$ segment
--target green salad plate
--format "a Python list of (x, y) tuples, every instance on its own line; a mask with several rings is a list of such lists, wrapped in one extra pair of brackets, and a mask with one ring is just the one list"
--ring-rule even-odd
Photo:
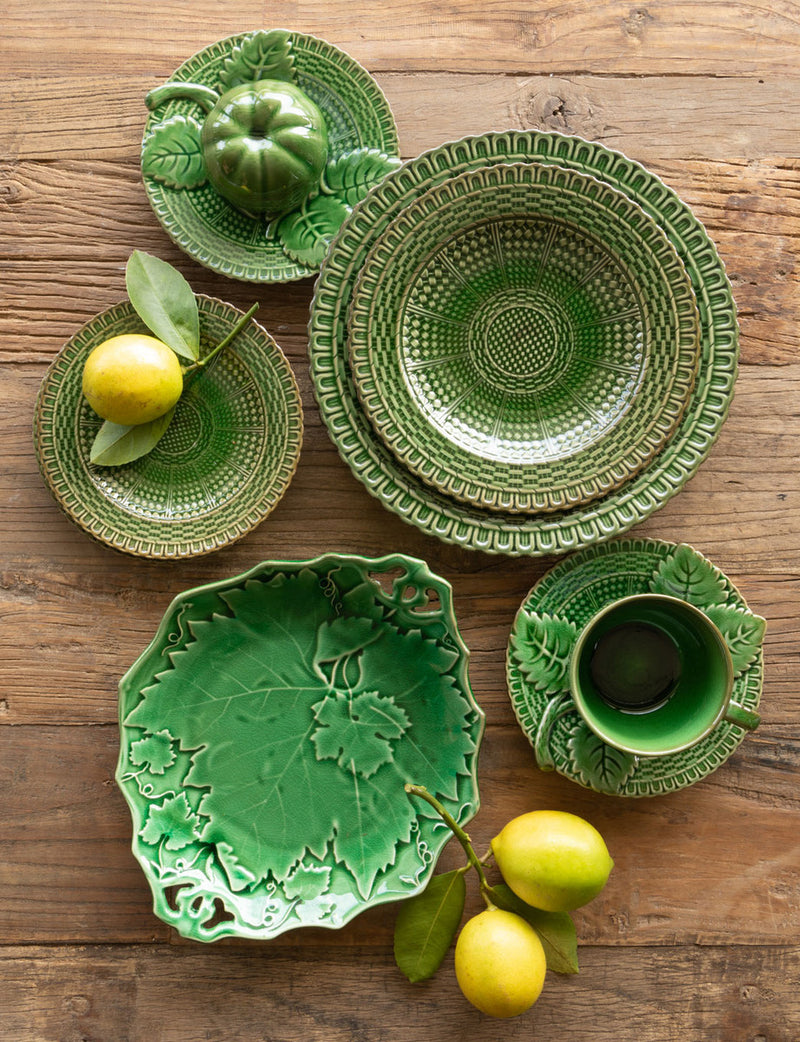
[[(198, 262), (227, 277), (254, 282), (286, 282), (314, 275), (330, 240), (358, 200), (390, 170), (399, 166), (397, 131), (388, 102), (372, 76), (349, 55), (318, 37), (283, 29), (236, 34), (215, 43), (187, 59), (165, 84), (153, 88), (146, 98), (151, 111), (143, 133), (141, 162), (145, 191), (160, 224), (177, 245)], [(267, 196), (280, 195), (290, 185), (302, 190), (286, 212), (249, 212), (241, 185), (264, 187)]]
[[(372, 189), (346, 220), (331, 245), (316, 283), (309, 325), (312, 381), (323, 419), (343, 459), (370, 492), (405, 521), (446, 542), (489, 553), (536, 556), (562, 553), (597, 543), (624, 532), (653, 513), (679, 491), (707, 457), (725, 419), (732, 399), (738, 360), (738, 328), (730, 284), (715, 247), (701, 223), (671, 189), (641, 165), (597, 143), (552, 132), (510, 131), (486, 134), (443, 145), (404, 164)], [(690, 280), (699, 313), (700, 355), (697, 377), (680, 420), (660, 452), (619, 487), (587, 503), (564, 510), (535, 514), (486, 509), (459, 501), (432, 486), (408, 468), (378, 435), (360, 400), (349, 357), (350, 309), (359, 275), (376, 241), (407, 208), (435, 187), (468, 172), (516, 162), (554, 165), (591, 176), (627, 196), (661, 227), (676, 252)]]
[(351, 309), (349, 346), (353, 377), (364, 410), (392, 452), (420, 478), (455, 498), (488, 509), (537, 513), (567, 509), (594, 499), (627, 481), (661, 450), (681, 418), (694, 385), (699, 357), (699, 318), (690, 281), (672, 245), (656, 223), (623, 193), (588, 175), (554, 165), (530, 163), (486, 167), (447, 179), (404, 208), (372, 247), (356, 283)]
[(583, 550), (556, 565), (530, 591), (516, 615), (507, 651), (507, 681), (511, 702), (520, 725), (534, 749), (537, 763), (597, 792), (626, 797), (656, 796), (677, 791), (702, 779), (722, 765), (740, 745), (748, 732), (726, 719), (692, 747), (664, 755), (637, 756), (607, 744), (584, 722), (569, 692), (570, 655), (582, 628), (606, 605), (632, 595), (650, 593), (679, 598), (701, 610), (722, 633), (731, 655), (734, 673), (733, 700), (753, 712), (759, 705), (763, 681), (763, 643), (766, 621), (750, 611), (741, 593), (719, 569), (689, 545), (626, 537)]
[[(209, 553), (238, 540), (265, 519), (285, 493), (298, 464), (303, 434), (302, 406), (296, 380), (280, 347), (262, 327), (251, 321), (228, 347), (184, 390), (166, 433), (148, 454), (123, 466), (100, 466), (89, 462), (92, 444), (102, 422), (82, 395), (83, 364), (93, 348), (109, 338), (126, 333), (151, 333), (127, 300), (95, 317), (73, 336), (53, 362), (39, 389), (34, 420), (34, 439), (40, 470), (55, 500), (68, 517), (98, 542), (136, 556), (161, 559), (190, 557)], [(198, 294), (201, 356), (220, 343), (242, 317), (240, 310), (218, 300)]]
[(244, 574), (181, 593), (168, 609), (152, 642), (119, 683), (121, 745), (116, 777), (133, 815), (133, 849), (153, 892), (155, 914), (189, 938), (208, 942), (227, 936), (267, 939), (300, 926), (339, 928), (367, 908), (416, 894), (424, 888), (451, 833), (433, 809), (407, 797), (404, 786), (411, 782), (428, 787), (462, 825), (478, 811), (477, 760), (485, 719), (468, 686), (468, 651), (458, 632), (449, 585), (419, 560), (395, 554), (376, 559), (330, 554), (313, 560), (264, 562)]

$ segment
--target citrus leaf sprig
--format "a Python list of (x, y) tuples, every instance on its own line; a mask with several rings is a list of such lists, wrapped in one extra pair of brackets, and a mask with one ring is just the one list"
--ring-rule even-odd
[[(183, 390), (239, 334), (259, 307), (254, 303), (223, 340), (204, 357), (200, 359), (200, 334), (199, 311), (196, 297), (185, 277), (167, 262), (137, 249), (131, 255), (126, 266), (126, 288), (133, 308), (154, 336), (168, 346), (182, 360)], [(150, 452), (165, 434), (175, 414), (174, 408), (150, 422), (136, 425), (122, 425), (106, 420), (97, 432), (90, 451), (90, 463), (100, 466), (120, 466), (138, 459)]]
[(404, 789), (408, 795), (422, 798), (434, 808), (461, 844), (467, 856), (467, 865), (450, 872), (433, 876), (423, 892), (403, 903), (397, 917), (394, 938), (394, 954), (397, 965), (412, 983), (427, 980), (437, 972), (454, 939), (463, 915), (466, 893), (465, 875), (472, 867), (478, 875), (481, 894), (487, 906), (515, 913), (527, 921), (536, 931), (543, 945), (549, 970), (563, 974), (576, 974), (578, 970), (576, 929), (568, 912), (546, 912), (525, 903), (505, 884), (489, 885), (484, 868), (489, 855), (479, 860), (468, 835), (446, 810), (441, 803), (422, 786), (407, 784)]

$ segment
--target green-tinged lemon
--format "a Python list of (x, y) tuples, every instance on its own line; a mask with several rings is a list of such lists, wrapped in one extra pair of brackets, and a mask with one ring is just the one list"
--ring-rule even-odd
[(591, 824), (582, 818), (566, 812), (541, 810), (527, 813), (512, 819), (491, 842), (493, 854), (506, 883), (524, 902), (546, 911), (571, 911), (587, 903), (600, 893), (607, 881), (614, 864), (602, 836)]
[(163, 415), (176, 404), (183, 390), (183, 374), (177, 355), (163, 342), (151, 336), (140, 334), (124, 334), (108, 339), (92, 350), (85, 363), (82, 382), (83, 394), (92, 408), (101, 418), (125, 426), (147, 423)]
[(489, 1015), (500, 1018), (510, 1018), (523, 1013), (533, 1005), (541, 993), (546, 971), (546, 958), (541, 941), (532, 926), (516, 914), (496, 908), (490, 908), (467, 921), (458, 938), (455, 950), (455, 970), (458, 983), (464, 995), (476, 1008)]

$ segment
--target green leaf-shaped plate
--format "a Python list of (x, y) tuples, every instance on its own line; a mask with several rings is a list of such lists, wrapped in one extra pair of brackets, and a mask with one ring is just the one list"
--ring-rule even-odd
[[(120, 551), (148, 558), (180, 558), (205, 554), (236, 541), (265, 519), (283, 495), (298, 464), (303, 432), (302, 405), (294, 375), (280, 347), (258, 323), (251, 322), (184, 391), (167, 432), (150, 453), (124, 466), (99, 467), (90, 463), (91, 446), (102, 423), (82, 396), (83, 363), (92, 349), (106, 339), (124, 333), (149, 332), (128, 300), (93, 318), (71, 338), (53, 362), (40, 387), (35, 414), (34, 435), (40, 469), (48, 487), (63, 511), (93, 538)], [(233, 306), (199, 295), (201, 356), (223, 339), (242, 316)]]
[(449, 585), (418, 560), (396, 554), (377, 559), (332, 554), (310, 561), (264, 563), (242, 575), (184, 592), (172, 602), (151, 644), (120, 682), (121, 749), (116, 777), (133, 816), (133, 848), (153, 891), (155, 913), (186, 936), (207, 942), (228, 935), (266, 939), (298, 926), (340, 927), (365, 908), (418, 893), (425, 885), (450, 834), (435, 812), (408, 799), (404, 787), (410, 780), (430, 788), (462, 825), (478, 811), (477, 758), (485, 720), (468, 686), (468, 651), (458, 633)]
[(594, 499), (627, 481), (661, 450), (681, 418), (694, 384), (699, 356), (699, 318), (689, 278), (672, 245), (653, 219), (622, 193), (588, 175), (549, 164), (500, 164), (452, 177), (404, 208), (372, 248), (358, 279), (352, 302), (349, 345), (354, 379), (365, 411), (393, 452), (423, 480), (462, 501), (495, 510), (534, 512), (562, 510)]
[[(244, 214), (220, 196), (208, 182), (193, 188), (181, 187), (177, 177), (172, 185), (145, 173), (143, 186), (160, 224), (175, 243), (198, 262), (228, 277), (255, 282), (285, 282), (312, 276), (319, 268), (320, 250), (292, 250), (291, 254), (285, 249), (279, 233), (280, 222), (270, 222)], [(389, 104), (373, 77), (354, 59), (330, 43), (313, 36), (283, 30), (291, 52), (296, 83), (319, 107), (324, 117), (329, 141), (329, 161), (333, 163), (359, 149), (373, 149), (384, 156), (398, 157), (397, 130)], [(221, 91), (242, 78), (229, 75), (232, 64), (247, 66), (247, 44), (253, 34), (243, 33), (220, 40), (187, 59), (169, 79), (203, 85)], [(159, 106), (147, 119), (142, 142), (143, 154), (148, 154), (149, 141), (156, 131), (179, 115), (202, 121), (203, 111), (192, 100), (176, 99)]]
[[(701, 223), (671, 189), (641, 165), (597, 143), (551, 132), (508, 131), (467, 138), (440, 147), (409, 161), (374, 188), (347, 219), (329, 249), (316, 284), (309, 327), (311, 372), (321, 415), (344, 460), (369, 491), (405, 521), (446, 542), (489, 553), (543, 555), (562, 553), (609, 539), (645, 519), (677, 493), (709, 454), (730, 407), (737, 369), (738, 329), (730, 284), (718, 254)], [(691, 280), (700, 313), (700, 363), (696, 382), (682, 419), (661, 452), (621, 488), (587, 504), (551, 514), (527, 515), (491, 511), (460, 503), (433, 488), (403, 465), (376, 434), (360, 403), (350, 367), (348, 313), (358, 274), (375, 241), (404, 209), (431, 188), (466, 171), (511, 162), (549, 163), (587, 173), (626, 194), (660, 225), (677, 252)]]
[(565, 670), (551, 671), (546, 654), (542, 655), (542, 627), (552, 626), (555, 635), (550, 640), (564, 655), (564, 640), (570, 623), (576, 635), (603, 605), (632, 594), (669, 591), (699, 607), (717, 621), (724, 616), (737, 620), (724, 633), (733, 654), (739, 654), (733, 698), (754, 711), (758, 706), (762, 689), (764, 620), (750, 611), (740, 592), (720, 570), (689, 545), (642, 539), (621, 539), (574, 554), (551, 569), (530, 591), (521, 606), (514, 623), (507, 656), (507, 679), (510, 696), (519, 724), (534, 748), (539, 764), (596, 791), (621, 796), (641, 797), (671, 793), (702, 779), (722, 765), (738, 747), (747, 732), (724, 720), (713, 732), (687, 751), (658, 757), (635, 757), (607, 745), (586, 726), (566, 689), (568, 682)]

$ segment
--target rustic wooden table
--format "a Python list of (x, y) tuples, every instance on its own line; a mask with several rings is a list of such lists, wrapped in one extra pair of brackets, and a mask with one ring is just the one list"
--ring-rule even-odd
[[(604, 0), (365, 3), (361, 0), (222, 4), (205, 1), (7, 0), (3, 22), (4, 89), (0, 98), (0, 340), (3, 413), (0, 736), (0, 1037), (3, 1042), (317, 1040), (565, 1039), (626, 1042), (795, 1042), (800, 1038), (800, 660), (800, 488), (798, 484), (800, 329), (800, 5), (792, 0), (653, 0), (640, 7)], [(404, 158), (459, 136), (499, 128), (553, 128), (599, 140), (647, 165), (677, 191), (706, 225), (726, 262), (739, 309), (742, 363), (732, 412), (708, 460), (681, 493), (637, 529), (639, 535), (690, 542), (722, 568), (769, 623), (762, 725), (713, 776), (672, 796), (634, 801), (603, 797), (537, 768), (506, 697), (503, 653), (519, 601), (554, 560), (496, 558), (449, 547), (409, 527), (371, 498), (340, 459), (320, 419), (309, 382), (306, 327), (313, 282), (260, 287), (229, 281), (198, 266), (170, 243), (147, 204), (138, 166), (146, 92), (198, 49), (234, 32), (277, 25), (308, 32), (337, 43), (374, 73), (395, 111)], [(369, 911), (338, 932), (301, 930), (267, 943), (186, 943), (153, 916), (146, 882), (130, 851), (131, 818), (113, 779), (117, 750), (116, 681), (148, 642), (173, 595), (190, 586), (239, 573), (263, 559), (311, 557), (329, 549), (376, 555), (398, 550), (424, 558), (454, 585), (457, 615), (472, 656), (471, 679), (488, 724), (480, 764), (482, 808), (470, 829), (480, 849), (510, 816), (535, 807), (563, 808), (590, 818), (605, 835), (617, 864), (604, 895), (575, 915), (581, 942), (579, 976), (550, 978), (534, 1011), (514, 1021), (490, 1021), (465, 1004), (448, 958), (434, 981), (412, 987), (392, 963), (393, 905)], [(178, 265), (195, 288), (243, 307), (257, 299), (260, 319), (284, 348), (301, 383), (307, 428), (299, 471), (275, 514), (241, 542), (211, 556), (178, 563), (150, 563), (96, 545), (60, 513), (38, 474), (30, 431), (35, 396), (48, 364), (71, 334), (94, 314), (125, 297), (124, 264), (135, 247)], [(461, 863), (451, 843), (442, 864)]]

